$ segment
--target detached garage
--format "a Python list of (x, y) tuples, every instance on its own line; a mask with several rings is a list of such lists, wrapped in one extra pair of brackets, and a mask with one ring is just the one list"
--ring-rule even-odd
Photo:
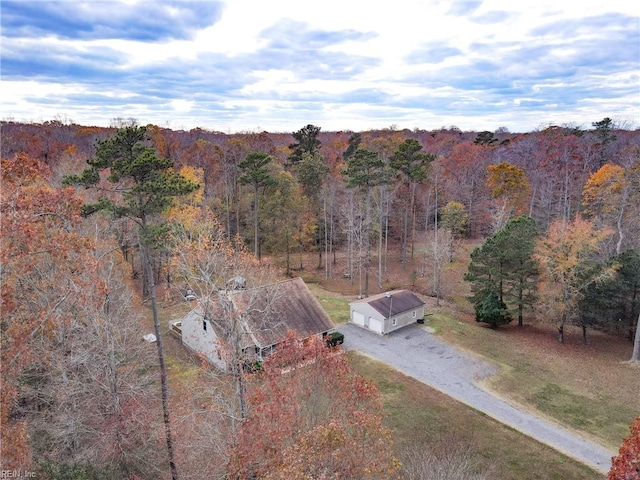
[(424, 309), (425, 303), (413, 293), (407, 290), (396, 290), (372, 296), (359, 300), (350, 303), (350, 322), (354, 324), (379, 334), (387, 334), (404, 326), (417, 322), (422, 323), (424, 319)]

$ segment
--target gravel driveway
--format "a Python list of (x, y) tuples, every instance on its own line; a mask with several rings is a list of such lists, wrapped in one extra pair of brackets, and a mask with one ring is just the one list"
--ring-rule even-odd
[(532, 414), (522, 411), (479, 387), (477, 381), (496, 372), (492, 366), (439, 340), (429, 333), (428, 327), (415, 324), (403, 328), (385, 336), (381, 336), (351, 324), (340, 325), (337, 329), (345, 335), (344, 348), (348, 350), (356, 350), (383, 362), (424, 383), (565, 454), (605, 474), (610, 469), (612, 456), (616, 454), (598, 445), (587, 441)]

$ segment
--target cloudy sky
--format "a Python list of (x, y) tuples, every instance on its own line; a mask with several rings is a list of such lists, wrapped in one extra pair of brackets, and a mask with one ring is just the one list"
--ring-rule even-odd
[(607, 116), (634, 128), (640, 126), (640, 2), (629, 0), (324, 0), (316, 2), (289, 0), (170, 1), (166, 0), (1, 0), (1, 79), (0, 98), (3, 119), (38, 122), (60, 118), (88, 125), (108, 126), (114, 118), (130, 118), (176, 129), (201, 128), (226, 132), (249, 131), (292, 132), (311, 122), (326, 131), (344, 130), (360, 131), (386, 127), (432, 129), (454, 125), (464, 130), (494, 130), (503, 126), (514, 132), (530, 131), (551, 124), (570, 124), (591, 128), (591, 123)]

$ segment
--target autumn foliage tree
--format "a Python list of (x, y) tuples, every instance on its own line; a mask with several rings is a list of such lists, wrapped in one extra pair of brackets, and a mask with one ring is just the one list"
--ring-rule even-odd
[(440, 213), (440, 221), (439, 223), (441, 227), (449, 230), (454, 239), (459, 239), (463, 237), (466, 232), (469, 218), (465, 206), (461, 202), (453, 201), (449, 201), (442, 209)]
[(582, 195), (583, 214), (594, 221), (599, 228), (615, 228), (617, 234), (616, 251), (618, 255), (622, 252), (625, 238), (633, 224), (638, 225), (638, 213), (637, 206), (640, 199), (640, 159), (626, 169), (620, 166), (606, 163), (587, 180)]
[(91, 466), (121, 478), (139, 475), (152, 478), (158, 476), (154, 427), (148, 418), (159, 406), (150, 392), (148, 374), (150, 363), (148, 345), (141, 341), (142, 335), (133, 309), (129, 270), (116, 246), (103, 240), (103, 227), (96, 224), (84, 234), (80, 213), (81, 202), (72, 189), (54, 189), (47, 184), (48, 168), (24, 154), (2, 162), (2, 341), (0, 422), (2, 426), (2, 468), (29, 468), (58, 469), (65, 465), (83, 471)]
[(310, 478), (396, 478), (398, 464), (392, 457), (390, 436), (382, 424), (379, 393), (373, 383), (352, 372), (344, 356), (334, 349), (328, 348), (320, 339), (312, 338), (302, 342), (290, 334), (282, 346), (265, 362), (263, 371), (253, 376), (248, 396), (249, 414), (240, 432), (229, 466), (231, 478), (305, 479)]
[(630, 435), (625, 438), (619, 450), (618, 455), (612, 458), (612, 463), (610, 471), (608, 473), (608, 480), (640, 480), (640, 417), (639, 415), (630, 426)]
[(50, 170), (42, 163), (24, 154), (2, 162), (1, 217), (2, 223), (1, 278), (2, 306), (1, 329), (1, 355), (0, 423), (2, 427), (2, 464), (5, 469), (31, 465), (31, 452), (26, 419), (16, 411), (23, 391), (20, 387), (22, 375), (40, 360), (36, 344), (45, 341), (54, 332), (57, 321), (66, 321), (68, 301), (72, 294), (71, 271), (82, 266), (83, 260), (81, 252), (86, 251), (87, 242), (72, 231), (80, 222), (80, 203), (71, 190), (58, 191), (48, 186), (44, 181)]
[(573, 221), (566, 223), (559, 220), (550, 225), (545, 236), (541, 237), (536, 247), (535, 256), (546, 271), (549, 278), (556, 283), (559, 288), (559, 307), (558, 338), (561, 344), (564, 340), (564, 327), (568, 321), (575, 318), (578, 300), (582, 297), (589, 286), (595, 283), (603, 282), (611, 278), (615, 272), (615, 265), (605, 266), (599, 255), (601, 243), (611, 235), (611, 230), (595, 230), (592, 223), (578, 216)]
[[(158, 217), (172, 206), (175, 197), (186, 195), (196, 190), (198, 185), (173, 170), (171, 160), (158, 157), (153, 149), (145, 144), (147, 140), (147, 128), (131, 122), (118, 129), (114, 137), (98, 142), (94, 158), (87, 160), (89, 167), (79, 175), (71, 175), (64, 180), (66, 184), (97, 189), (101, 194), (97, 201), (83, 205), (81, 214), (88, 216), (101, 211), (110, 212), (115, 218), (126, 218), (132, 220), (138, 227), (138, 234), (148, 291), (150, 295), (154, 322), (157, 349), (160, 368), (162, 403), (169, 463), (174, 480), (178, 477), (172, 446), (165, 360), (159, 322), (154, 277), (152, 267), (152, 255), (154, 246), (158, 245), (163, 233), (163, 229)], [(101, 176), (102, 172), (107, 175), (105, 182)]]
[[(241, 287), (250, 287), (272, 283), (275, 274), (266, 266), (262, 264), (248, 251), (239, 237), (228, 240), (222, 226), (212, 212), (204, 210), (195, 217), (195, 222), (184, 223), (174, 222), (171, 226), (170, 244), (173, 253), (172, 266), (172, 274), (184, 288), (193, 291), (198, 300), (198, 310), (203, 319), (210, 323), (219, 335), (219, 351), (226, 371), (234, 384), (233, 405), (228, 412), (234, 423), (241, 422), (246, 416), (247, 409), (245, 371), (244, 366), (247, 359), (243, 312), (238, 309), (230, 296), (240, 277), (245, 283)], [(245, 309), (251, 310), (251, 300)]]
[(530, 194), (530, 185), (523, 170), (506, 162), (486, 167), (489, 174), (487, 184), (490, 190), (495, 203), (493, 214), (494, 214), (494, 227), (497, 232), (510, 218), (526, 213)]

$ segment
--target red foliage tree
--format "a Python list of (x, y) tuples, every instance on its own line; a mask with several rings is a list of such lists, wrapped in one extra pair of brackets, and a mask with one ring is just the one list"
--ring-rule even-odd
[(0, 325), (2, 330), (0, 370), (2, 382), (0, 393), (0, 423), (2, 430), (1, 460), (4, 468), (23, 467), (31, 464), (26, 422), (15, 410), (21, 393), (19, 379), (24, 370), (44, 358), (38, 358), (34, 344), (49, 339), (55, 322), (66, 320), (66, 301), (71, 295), (69, 283), (60, 278), (60, 265), (70, 271), (81, 267), (82, 261), (77, 253), (85, 248), (85, 242), (71, 230), (79, 221), (80, 203), (71, 189), (61, 191), (50, 188), (44, 181), (50, 170), (42, 163), (23, 153), (10, 160), (2, 160), (1, 170), (3, 187), (0, 192), (2, 229), (0, 262), (2, 266), (1, 300), (2, 314)]
[(353, 373), (339, 350), (327, 348), (320, 339), (309, 339), (303, 342), (290, 335), (287, 339), (267, 361), (262, 372), (256, 375), (248, 393), (249, 414), (239, 433), (238, 439), (229, 464), (231, 477), (236, 478), (300, 479), (305, 478), (392, 478), (397, 472), (397, 464), (391, 454), (391, 438), (382, 425), (379, 393), (373, 383)]
[(608, 480), (640, 480), (640, 417), (639, 415), (630, 426), (630, 435), (624, 439), (617, 456), (612, 458), (612, 465), (608, 475)]

